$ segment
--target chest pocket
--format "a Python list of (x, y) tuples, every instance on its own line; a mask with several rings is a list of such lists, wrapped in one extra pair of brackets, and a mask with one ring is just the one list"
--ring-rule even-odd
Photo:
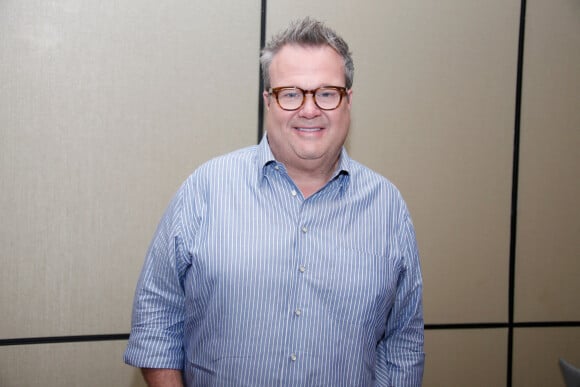
[(394, 261), (385, 256), (375, 255), (357, 250), (342, 248), (338, 248), (329, 254), (325, 263), (326, 268), (320, 268), (318, 279), (325, 308), (332, 319), (336, 321), (356, 325), (375, 325), (385, 321), (395, 297), (397, 275)]

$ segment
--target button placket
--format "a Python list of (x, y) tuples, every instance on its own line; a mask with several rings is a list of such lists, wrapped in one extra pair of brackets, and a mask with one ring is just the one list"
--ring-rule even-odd
[[(305, 275), (308, 269), (307, 263), (310, 258), (311, 251), (308, 247), (310, 242), (308, 236), (310, 231), (308, 217), (304, 217), (307, 204), (302, 197), (297, 189), (291, 189), (290, 194), (292, 198), (300, 199), (300, 208), (297, 223), (297, 239), (295, 261), (295, 268), (298, 272), (295, 277), (296, 285), (296, 296), (293, 301), (294, 305), (289, 311), (290, 320), (295, 322), (290, 323), (291, 335), (296, 338), (297, 343), (301, 342), (300, 338), (308, 328), (305, 324), (307, 320), (302, 321), (308, 316), (303, 306), (308, 306), (308, 301), (303, 298), (304, 286)], [(288, 358), (291, 364), (299, 360), (299, 352), (291, 352)], [(295, 346), (293, 339), (288, 349), (290, 351), (298, 349)]]

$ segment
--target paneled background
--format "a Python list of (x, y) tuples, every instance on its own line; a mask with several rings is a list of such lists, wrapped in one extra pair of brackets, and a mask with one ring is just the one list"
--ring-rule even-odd
[(362, 1), (338, 0), (281, 2), (226, 0), (207, 2), (176, 0), (165, 1), (7, 0), (0, 2), (0, 246), (0, 386), (143, 386), (138, 372), (122, 363), (135, 284), (149, 240), (168, 201), (183, 179), (206, 159), (256, 142), (261, 125), (258, 57), (261, 41), (296, 18), (311, 14), (338, 30), (351, 45), (355, 62), (353, 125), (347, 145), (350, 155), (390, 178), (400, 188), (411, 209), (419, 239), (425, 283), (426, 359), (424, 386), (564, 386), (556, 363), (561, 356), (580, 366), (580, 205), (580, 3), (575, 0), (524, 0)]

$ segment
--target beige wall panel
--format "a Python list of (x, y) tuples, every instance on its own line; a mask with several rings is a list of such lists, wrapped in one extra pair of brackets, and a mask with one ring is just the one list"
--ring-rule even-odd
[(580, 321), (580, 196), (580, 1), (556, 0), (547, 2), (535, 0), (528, 2), (526, 28), (525, 65), (523, 77), (520, 176), (518, 210), (517, 259), (515, 304), (516, 320), (523, 321), (571, 320)]
[(410, 207), (417, 230), (424, 272), (426, 320), (431, 323), (506, 321), (507, 315), (509, 232), (514, 109), (519, 15), (519, 0), (495, 0), (490, 2), (447, 0), (442, 2), (370, 1), (365, 2), (335, 1), (310, 2), (302, 0), (294, 3), (277, 2), (268, 4), (268, 33), (277, 30), (291, 19), (309, 14), (326, 21), (350, 42), (355, 62), (353, 125), (348, 145), (351, 155), (389, 178), (400, 188)]
[(146, 387), (137, 369), (126, 365), (121, 361), (126, 341), (118, 342), (105, 342), (29, 345), (9, 347), (0, 347), (0, 387), (58, 387), (71, 386), (94, 387)]
[(507, 329), (487, 329), (485, 330), (444, 330), (426, 331), (425, 344), (426, 360), (423, 387), (485, 387), (505, 385), (507, 360), (506, 354), (507, 342)]
[(514, 330), (513, 387), (544, 387), (549, 386), (556, 387), (565, 386), (558, 362), (561, 358), (580, 368), (580, 327), (567, 327), (565, 328), (521, 328)]
[(234, 0), (205, 2), (180, 0), (152, 1), (33, 0), (0, 2), (0, 179), (1, 183), (0, 264), (0, 338), (128, 332), (134, 287), (147, 246), (164, 208), (182, 180), (202, 162), (218, 154), (256, 143), (260, 17), (259, 2)]

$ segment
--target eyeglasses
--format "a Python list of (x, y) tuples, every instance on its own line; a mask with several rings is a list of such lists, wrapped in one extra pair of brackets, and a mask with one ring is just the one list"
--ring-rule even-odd
[(340, 105), (343, 97), (347, 93), (347, 89), (344, 87), (332, 86), (326, 86), (307, 91), (297, 87), (281, 87), (271, 88), (269, 94), (275, 96), (277, 102), (281, 109), (288, 111), (294, 111), (299, 109), (304, 105), (307, 94), (312, 94), (315, 105), (322, 110), (334, 110)]

